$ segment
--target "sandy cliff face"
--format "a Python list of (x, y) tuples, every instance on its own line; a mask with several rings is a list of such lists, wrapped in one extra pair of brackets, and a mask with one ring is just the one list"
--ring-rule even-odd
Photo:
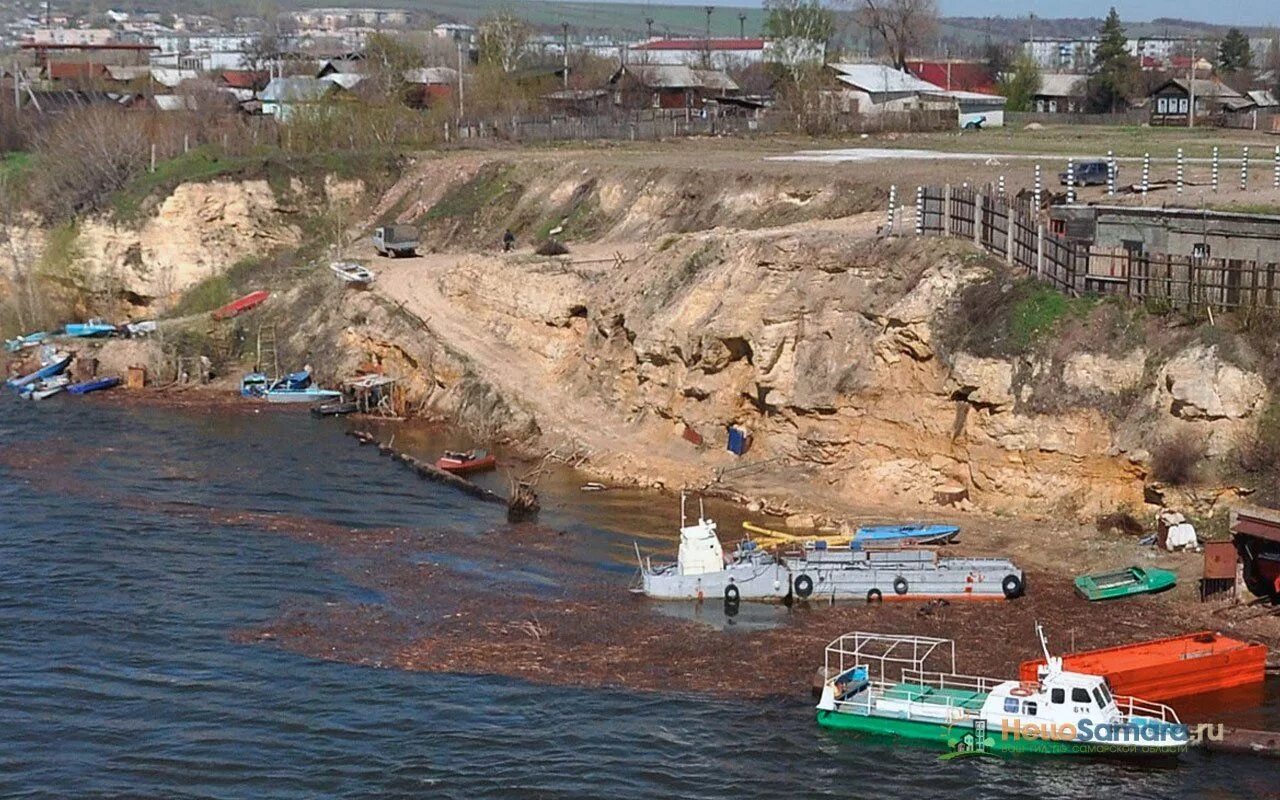
[[(960, 289), (1000, 269), (959, 242), (878, 240), (875, 214), (751, 231), (717, 229), (654, 245), (593, 244), (559, 261), (531, 256), (433, 255), (424, 266), (396, 266), (385, 272), (380, 290), (421, 317), (431, 337), (467, 367), (437, 378), (434, 399), (456, 397), (458, 380), (485, 387), (482, 395), (502, 397), (518, 438), (537, 430), (544, 445), (592, 452), (595, 469), (618, 478), (701, 484), (728, 468), (727, 485), (754, 483), (732, 477), (735, 465), (759, 461), (779, 486), (794, 478), (857, 506), (932, 503), (939, 487), (964, 487), (974, 503), (990, 510), (1087, 516), (1143, 503), (1153, 437), (1200, 425), (1229, 441), (1265, 401), (1266, 389), (1259, 377), (1194, 347), (1149, 370), (1147, 353), (1078, 353), (1063, 363), (947, 352), (938, 342), (941, 322)], [(754, 449), (741, 461), (723, 451), (729, 424), (744, 425), (754, 434)], [(1072, 401), (1051, 412), (1036, 411), (1040, 384), (1075, 387)], [(687, 427), (705, 440), (701, 449), (681, 437)], [(626, 259), (616, 264), (596, 255), (611, 248)], [(487, 427), (503, 428), (502, 416), (482, 418)], [(1056, 381), (1028, 379), (1052, 371)], [(457, 402), (440, 407), (457, 414)]]
[[(110, 293), (126, 301), (140, 315), (160, 311), (197, 282), (224, 272), (241, 259), (264, 257), (279, 248), (297, 247), (303, 234), (297, 223), (300, 210), (324, 206), (328, 203), (355, 203), (363, 192), (361, 181), (326, 180), (322, 189), (312, 190), (297, 183), (281, 195), (264, 180), (217, 181), (183, 184), (158, 202), (154, 212), (137, 222), (120, 223), (107, 216), (90, 218), (77, 223), (67, 246), (69, 257), (59, 259), (59, 282), (86, 295)], [(6, 233), (13, 243), (6, 254), (19, 264), (40, 264), (51, 239), (50, 232), (29, 221)]]

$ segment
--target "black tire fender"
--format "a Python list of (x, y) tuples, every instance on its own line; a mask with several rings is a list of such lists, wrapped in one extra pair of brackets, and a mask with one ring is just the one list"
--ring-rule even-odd
[(1002, 580), (1002, 590), (1006, 599), (1013, 599), (1022, 596), (1025, 590), (1025, 585), (1023, 579), (1016, 575), (1011, 573)]
[(872, 588), (867, 593), (866, 598), (867, 604), (875, 604), (883, 602), (883, 593), (878, 588)]
[(904, 577), (899, 576), (894, 580), (893, 587), (895, 594), (900, 595), (905, 595), (909, 590), (909, 585)]
[(795, 578), (793, 585), (795, 594), (799, 599), (806, 599), (811, 596), (814, 590), (814, 582), (812, 578), (806, 574), (801, 574)]

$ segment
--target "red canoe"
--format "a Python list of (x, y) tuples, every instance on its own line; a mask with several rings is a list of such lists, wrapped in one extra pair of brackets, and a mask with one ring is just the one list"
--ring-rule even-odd
[(258, 306), (270, 296), (270, 291), (256, 291), (229, 303), (211, 313), (213, 318), (218, 320), (229, 319)]
[[(1196, 633), (1065, 655), (1062, 661), (1066, 670), (1106, 677), (1114, 693), (1159, 702), (1260, 683), (1264, 680), (1267, 649), (1265, 645), (1237, 640), (1208, 630)], [(1044, 663), (1042, 659), (1021, 663), (1020, 680), (1032, 682), (1037, 681), (1037, 668)]]
[(482, 450), (463, 453), (448, 451), (436, 461), (436, 467), (442, 470), (456, 474), (467, 474), (496, 468), (496, 457)]

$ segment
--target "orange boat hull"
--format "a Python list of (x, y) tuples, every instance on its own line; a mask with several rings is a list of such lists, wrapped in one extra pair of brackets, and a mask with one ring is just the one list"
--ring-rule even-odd
[[(1264, 682), (1267, 649), (1265, 645), (1246, 642), (1208, 631), (1071, 654), (1062, 658), (1066, 670), (1106, 677), (1114, 694), (1162, 702)], [(1025, 661), (1020, 668), (1020, 680), (1034, 682), (1043, 660)]]
[(452, 473), (462, 475), (493, 469), (496, 467), (496, 456), (489, 455), (483, 458), (464, 461), (444, 458), (440, 458), (436, 463), (437, 468)]

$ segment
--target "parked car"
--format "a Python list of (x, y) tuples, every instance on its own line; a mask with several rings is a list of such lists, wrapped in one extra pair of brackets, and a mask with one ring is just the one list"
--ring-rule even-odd
[(378, 226), (372, 237), (372, 242), (377, 253), (385, 257), (414, 256), (419, 245), (419, 232), (411, 226), (401, 225)]
[[(1104, 160), (1095, 160), (1093, 161), (1083, 161), (1074, 165), (1074, 181), (1076, 186), (1106, 185), (1108, 181), (1108, 162)], [(1064, 171), (1059, 176), (1061, 185), (1068, 185), (1068, 173)], [(1116, 166), (1117, 177), (1120, 169)]]

